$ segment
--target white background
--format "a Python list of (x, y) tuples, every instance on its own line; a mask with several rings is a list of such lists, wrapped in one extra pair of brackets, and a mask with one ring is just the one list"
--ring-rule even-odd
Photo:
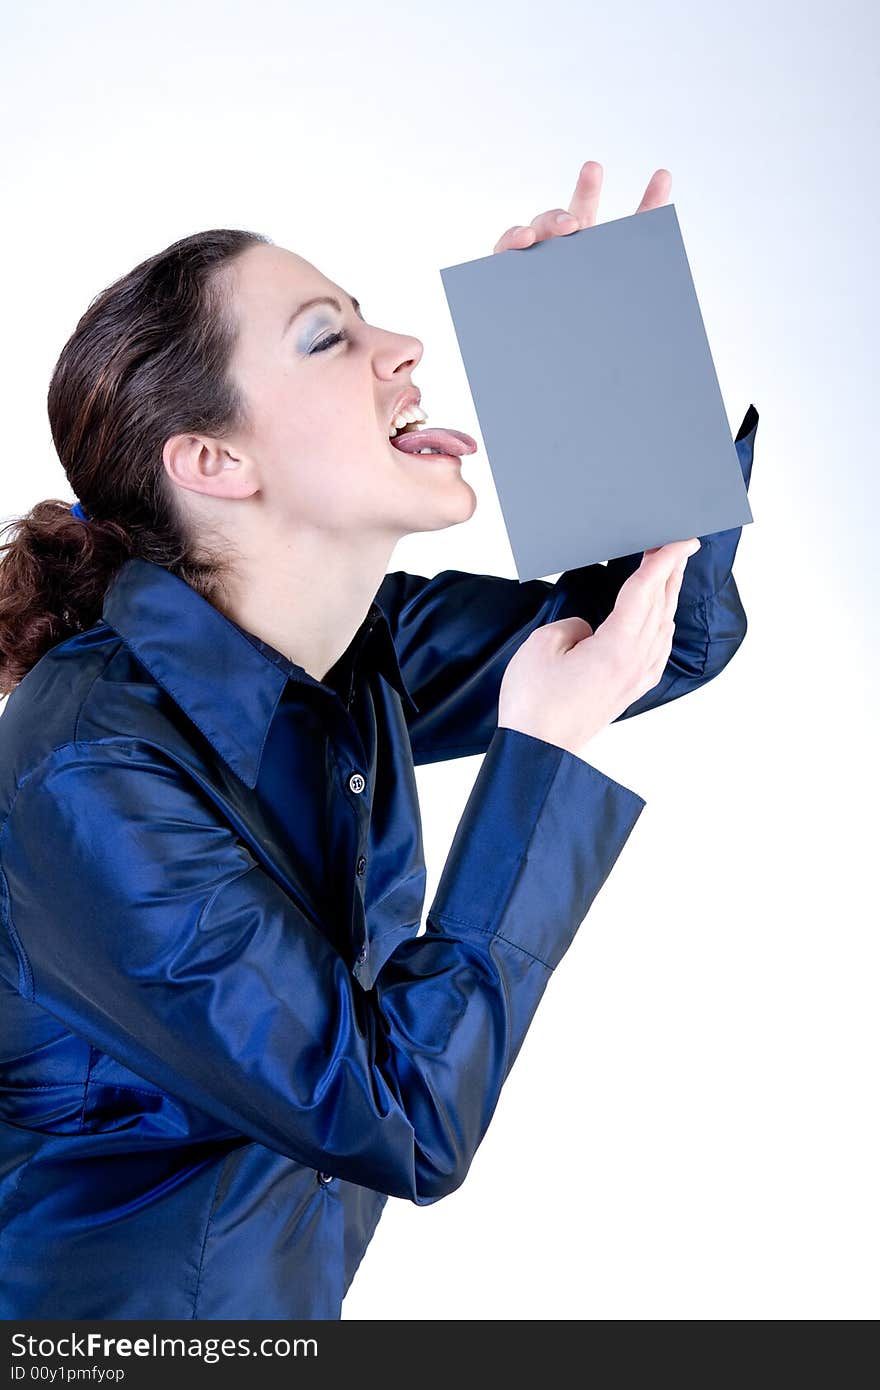
[[(431, 574), (448, 567), (514, 576), (512, 560), (440, 281), (439, 267), (488, 254), (504, 229), (569, 201), (580, 164), (596, 158), (606, 170), (600, 221), (634, 213), (651, 172), (666, 167), (733, 434), (752, 401), (760, 413), (750, 499), (755, 522), (743, 530), (735, 571), (750, 625), (744, 646), (715, 682), (667, 706), (608, 728), (594, 742), (594, 764), (646, 797), (647, 808), (545, 996), (463, 1188), (426, 1210), (392, 1199), (343, 1307), (344, 1319), (845, 1319), (877, 1317), (877, 744), (874, 721), (877, 579), (876, 277), (877, 9), (865, 4), (601, 5), (444, 0), (442, 5), (323, 3), (90, 3), (17, 6), (5, 15), (0, 91), (3, 119), (3, 519), (48, 496), (73, 497), (51, 443), (44, 397), (58, 353), (93, 295), (144, 257), (199, 228), (238, 226), (265, 232), (358, 295), (369, 321), (419, 336), (426, 350), (415, 376), (431, 419), (470, 431), (482, 446), (464, 468), (480, 502), (470, 523), (401, 542), (390, 567)], [(430, 901), (479, 758), (419, 768)]]

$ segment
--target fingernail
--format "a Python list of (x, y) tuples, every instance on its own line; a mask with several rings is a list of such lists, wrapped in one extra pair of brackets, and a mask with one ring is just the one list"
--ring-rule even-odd
[(565, 222), (571, 222), (575, 221), (574, 216), (566, 213), (557, 213), (555, 220), (556, 224), (561, 224)]

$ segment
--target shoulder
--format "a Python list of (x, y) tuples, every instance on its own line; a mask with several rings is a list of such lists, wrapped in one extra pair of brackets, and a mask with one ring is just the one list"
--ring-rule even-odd
[(79, 633), (47, 651), (0, 707), (0, 823), (6, 818), (20, 788), (28, 781), (77, 756), (91, 758), (100, 767), (115, 759), (125, 764), (131, 745), (149, 745), (184, 765), (193, 758), (193, 728), (113, 629), (102, 620), (87, 631)]

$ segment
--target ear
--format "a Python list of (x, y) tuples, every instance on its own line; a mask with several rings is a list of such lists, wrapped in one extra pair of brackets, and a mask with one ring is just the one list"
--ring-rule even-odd
[(163, 464), (171, 480), (178, 486), (186, 490), (204, 495), (238, 499), (252, 496), (258, 486), (251, 461), (240, 453), (233, 453), (225, 442), (209, 435), (178, 434), (169, 438), (163, 447)]

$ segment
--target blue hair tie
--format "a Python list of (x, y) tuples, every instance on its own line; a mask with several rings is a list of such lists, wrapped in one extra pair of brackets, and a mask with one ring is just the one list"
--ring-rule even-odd
[(70, 508), (72, 514), (84, 521), (88, 521), (88, 518), (79, 501), (76, 501)]

